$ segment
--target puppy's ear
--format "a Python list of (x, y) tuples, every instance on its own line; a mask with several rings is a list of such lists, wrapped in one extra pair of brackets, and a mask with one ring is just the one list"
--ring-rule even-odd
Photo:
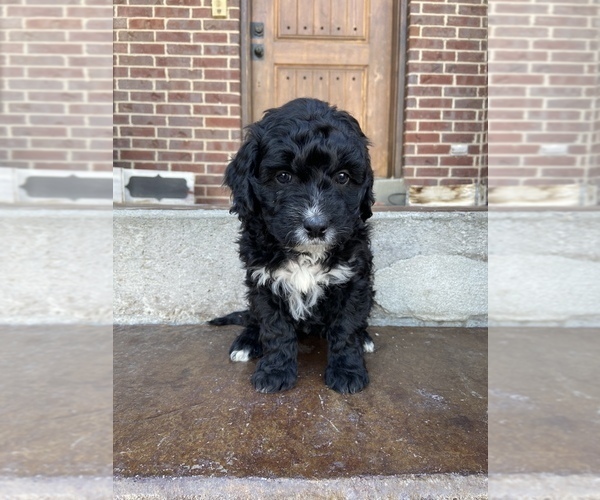
[(371, 208), (375, 201), (373, 190), (373, 186), (374, 178), (368, 149), (371, 144), (363, 132), (358, 121), (353, 116), (346, 112), (338, 110), (334, 108), (339, 119), (346, 123), (355, 138), (358, 138), (360, 145), (358, 149), (360, 157), (359, 161), (365, 165), (366, 171), (366, 175), (361, 192), (360, 213), (362, 221), (365, 221), (372, 216), (372, 212)]
[(370, 164), (370, 160), (367, 155), (367, 174), (363, 185), (363, 189), (361, 193), (362, 197), (360, 206), (361, 218), (364, 222), (365, 221), (372, 216), (372, 212), (371, 208), (375, 201), (373, 189), (373, 183), (374, 181), (372, 169)]
[(251, 186), (259, 161), (258, 157), (259, 153), (258, 141), (250, 128), (244, 142), (234, 158), (229, 164), (226, 169), (224, 179), (224, 185), (229, 187), (232, 192), (232, 206), (230, 210), (231, 213), (236, 213), (241, 221), (248, 220), (255, 212), (257, 208), (257, 201)]

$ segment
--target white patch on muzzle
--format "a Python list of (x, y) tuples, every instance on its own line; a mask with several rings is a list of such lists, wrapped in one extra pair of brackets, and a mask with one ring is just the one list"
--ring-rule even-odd
[(322, 248), (326, 249), (334, 243), (336, 232), (333, 227), (327, 227), (324, 234), (323, 238), (311, 238), (307, 233), (303, 225), (304, 221), (314, 218), (320, 218), (324, 216), (320, 205), (318, 194), (313, 200), (311, 205), (306, 208), (302, 213), (302, 225), (294, 231), (294, 236), (297, 243), (296, 250), (301, 253), (309, 253), (316, 254), (321, 251)]

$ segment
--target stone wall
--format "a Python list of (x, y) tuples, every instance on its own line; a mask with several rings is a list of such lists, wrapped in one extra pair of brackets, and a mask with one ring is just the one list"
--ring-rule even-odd
[[(215, 316), (245, 308), (244, 272), (238, 257), (235, 243), (239, 226), (236, 218), (225, 211), (185, 210), (174, 211), (138, 210), (115, 210), (114, 225), (114, 317), (116, 323), (162, 323), (179, 324), (203, 322)], [(376, 306), (372, 314), (371, 324), (471, 326), (484, 326), (487, 309), (487, 215), (484, 211), (466, 212), (440, 211), (378, 212), (374, 217), (372, 242), (375, 259)]]
[(573, 326), (596, 327), (600, 324), (600, 309), (598, 305), (600, 296), (600, 228), (598, 211), (562, 211), (550, 210), (546, 212), (489, 212), (489, 304), (490, 326), (522, 325), (533, 326)]

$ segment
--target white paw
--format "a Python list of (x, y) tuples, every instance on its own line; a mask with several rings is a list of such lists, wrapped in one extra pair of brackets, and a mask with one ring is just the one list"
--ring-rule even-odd
[(363, 349), (365, 353), (370, 353), (374, 352), (375, 348), (375, 346), (374, 342), (370, 340), (366, 340), (363, 344)]
[(241, 350), (231, 351), (230, 357), (231, 361), (238, 362), (246, 362), (250, 360), (250, 351), (246, 349)]

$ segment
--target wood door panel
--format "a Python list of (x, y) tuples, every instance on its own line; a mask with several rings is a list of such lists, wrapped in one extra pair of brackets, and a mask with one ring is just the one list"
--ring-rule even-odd
[(354, 115), (373, 144), (371, 151), (373, 167), (378, 176), (387, 176), (390, 170), (389, 159), (390, 106), (391, 82), (393, 0), (252, 0), (252, 21), (264, 23), (264, 36), (253, 39), (251, 43), (264, 45), (264, 57), (252, 59), (252, 118), (259, 120), (265, 110), (281, 105), (297, 97), (313, 97), (321, 99), (348, 111)]
[(308, 66), (304, 67), (292, 66), (276, 66), (276, 73), (275, 106), (279, 106), (297, 97), (314, 97), (328, 102), (350, 112), (360, 123), (364, 123), (366, 119), (363, 103), (366, 99), (366, 67), (360, 68), (340, 68)]
[(367, 45), (349, 42), (324, 45), (324, 42), (306, 41), (302, 42), (302, 50), (298, 50), (298, 43), (285, 40), (272, 45), (272, 56), (274, 64), (286, 64), (309, 65), (307, 64), (341, 66), (347, 65), (354, 66), (368, 66), (370, 62), (370, 53)]
[(343, 38), (348, 39), (366, 39), (366, 20), (368, 16), (369, 0), (276, 0), (274, 9), (278, 20), (277, 38), (291, 38), (330, 37), (337, 39)]

